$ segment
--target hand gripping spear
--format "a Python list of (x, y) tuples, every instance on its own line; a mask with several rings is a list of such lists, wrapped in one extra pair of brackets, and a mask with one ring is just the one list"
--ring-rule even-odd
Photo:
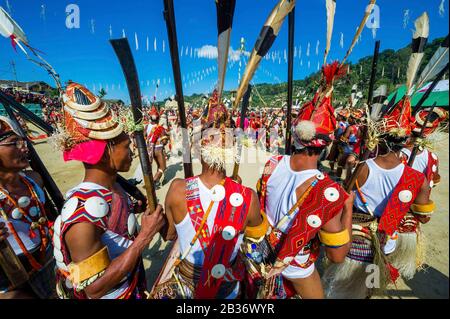
[[(122, 39), (109, 40), (118, 58), (125, 76), (130, 98), (132, 112), (135, 124), (141, 124), (143, 116), (142, 109), (141, 93), (139, 83), (138, 75), (127, 37)], [(148, 202), (148, 206), (152, 212), (155, 210), (157, 201), (154, 186), (152, 169), (143, 133), (143, 129), (142, 128), (134, 132), (136, 142), (143, 174), (144, 183)]]

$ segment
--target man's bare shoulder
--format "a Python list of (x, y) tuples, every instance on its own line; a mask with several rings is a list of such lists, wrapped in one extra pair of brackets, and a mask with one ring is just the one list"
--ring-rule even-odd
[(184, 201), (185, 196), (183, 196), (185, 193), (186, 184), (184, 179), (179, 178), (175, 178), (171, 183), (168, 190), (166, 197), (166, 201), (174, 202), (178, 202), (183, 199)]

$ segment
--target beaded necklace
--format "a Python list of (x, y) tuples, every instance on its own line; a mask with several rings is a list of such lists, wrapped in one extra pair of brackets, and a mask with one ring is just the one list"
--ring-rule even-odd
[[(0, 188), (2, 193), (12, 206), (12, 211), (16, 209), (19, 211), (22, 216), (21, 220), (30, 225), (29, 236), (31, 238), (35, 238), (36, 234), (34, 232), (35, 229), (39, 229), (41, 241), (40, 250), (41, 254), (45, 253), (47, 247), (49, 242), (44, 228), (50, 229), (43, 205), (39, 199), (34, 188), (26, 178), (20, 176), (21, 181), (26, 185), (31, 196), (34, 201), (39, 207), (40, 215), (38, 212), (37, 216), (40, 216), (37, 221), (33, 221), (32, 217), (20, 207), (16, 200), (11, 196), (7, 190)], [(16, 230), (3, 209), (2, 210), (2, 215), (22, 251), (27, 258), (31, 266), (36, 270), (40, 270), (42, 267), (28, 251), (23, 242), (18, 235)]]

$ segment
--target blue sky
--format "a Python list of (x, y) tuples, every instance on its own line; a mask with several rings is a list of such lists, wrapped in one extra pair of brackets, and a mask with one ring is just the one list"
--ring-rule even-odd
[[(128, 101), (125, 82), (118, 62), (108, 41), (111, 27), (113, 38), (122, 37), (122, 28), (130, 41), (140, 77), (142, 94), (149, 97), (154, 95), (156, 82), (160, 78), (160, 87), (157, 95), (158, 101), (174, 93), (174, 87), (165, 22), (162, 15), (163, 0), (94, 1), (82, 0), (71, 1), (59, 0), (0, 0), (0, 6), (11, 11), (12, 16), (24, 30), (31, 45), (45, 52), (45, 57), (59, 73), (63, 81), (70, 79), (87, 85), (89, 89), (98, 91), (100, 87), (107, 89), (109, 98), (120, 98)], [(177, 26), (179, 49), (183, 48), (181, 66), (185, 81), (183, 89), (186, 95), (211, 92), (217, 77), (217, 59), (190, 57), (190, 48), (197, 49), (217, 43), (215, 0), (174, 0)], [(444, 0), (445, 12), (441, 15), (438, 8), (443, 0), (380, 0), (376, 2), (380, 9), (380, 26), (374, 40), (370, 29), (365, 28), (360, 41), (351, 54), (350, 61), (355, 62), (360, 58), (372, 54), (375, 40), (381, 40), (381, 51), (388, 48), (397, 49), (410, 44), (415, 19), (426, 10), (430, 17), (430, 39), (448, 35), (448, 0)], [(322, 63), (326, 34), (326, 21), (325, 0), (306, 1), (297, 0), (295, 24), (295, 44), (297, 51), (294, 67), (294, 79), (300, 79), (317, 70), (318, 63)], [(239, 49), (241, 37), (245, 38), (247, 51), (251, 51), (261, 28), (277, 0), (237, 0), (232, 34), (231, 47)], [(331, 50), (328, 61), (343, 57), (360, 22), (368, 0), (337, 0), (336, 16)], [(38, 67), (27, 61), (22, 52), (13, 50), (8, 39), (0, 38), (0, 79), (12, 79), (10, 60), (16, 62), (17, 76), (20, 81), (43, 80), (53, 84), (51, 78)], [(280, 55), (274, 60), (263, 60), (253, 82), (277, 83), (287, 81), (287, 64), (284, 59), (284, 52), (287, 48), (287, 18), (269, 54), (276, 51)], [(66, 16), (65, 9), (72, 2), (80, 7), (80, 29), (68, 29), (65, 24)], [(230, 63), (224, 89), (232, 89), (238, 87), (239, 62)], [(409, 20), (404, 28), (404, 11), (409, 9)], [(135, 32), (138, 38), (139, 50), (135, 49)], [(340, 47), (341, 32), (344, 36), (344, 48)], [(310, 42), (310, 56), (305, 55)], [(319, 40), (319, 50), (316, 56), (316, 45)], [(146, 47), (147, 36), (149, 40), (149, 52)], [(241, 75), (245, 69), (242, 60)], [(157, 50), (153, 50), (156, 38)], [(188, 56), (184, 55), (188, 46)], [(166, 49), (163, 53), (163, 40)], [(300, 45), (302, 53), (299, 57)]]

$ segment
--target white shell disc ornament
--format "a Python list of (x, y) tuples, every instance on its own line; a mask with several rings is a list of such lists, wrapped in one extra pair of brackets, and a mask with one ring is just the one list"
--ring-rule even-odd
[(68, 267), (62, 262), (56, 261), (56, 264), (59, 269), (66, 271), (68, 271)]
[(325, 189), (324, 194), (325, 197), (328, 201), (333, 202), (337, 201), (339, 198), (340, 197), (339, 192), (336, 188), (332, 187), (328, 187), (330, 188)]
[(225, 188), (221, 185), (215, 185), (211, 190), (211, 198), (214, 202), (218, 202), (222, 201), (225, 197)]
[(307, 217), (307, 221), (308, 225), (314, 228), (317, 228), (321, 226), (322, 222), (319, 216), (315, 215), (311, 215)]
[(413, 195), (411, 191), (407, 190), (402, 190), (404, 191), (400, 191), (398, 195), (399, 200), (403, 203), (409, 203), (412, 199)]
[(229, 200), (230, 204), (234, 207), (238, 207), (242, 205), (244, 201), (244, 200), (243, 196), (239, 193), (233, 193), (232, 195), (231, 193)]
[(131, 213), (128, 218), (127, 222), (128, 232), (130, 236), (134, 235), (137, 229), (137, 221), (136, 217), (134, 213)]
[(218, 279), (222, 278), (225, 274), (225, 270), (226, 270), (225, 266), (222, 264), (217, 264), (211, 268), (211, 274), (214, 278)]
[(61, 218), (64, 222), (69, 219), (76, 210), (78, 206), (78, 202), (79, 202), (78, 198), (74, 197), (73, 197), (66, 201), (62, 209), (61, 214)]
[(224, 228), (222, 232), (222, 236), (226, 241), (233, 239), (236, 235), (236, 230), (233, 226), (229, 225)]
[(54, 256), (57, 262), (58, 261), (62, 263), (64, 262), (64, 260), (63, 255), (61, 251), (55, 247), (53, 251)]
[(23, 196), (19, 198), (17, 204), (18, 202), (19, 207), (24, 208), (29, 206), (31, 202), (31, 201), (30, 197), (26, 196)]
[(91, 197), (86, 200), (84, 206), (87, 213), (92, 216), (96, 218), (102, 218), (106, 216), (108, 214), (109, 208), (108, 204), (105, 199), (101, 198), (102, 197), (94, 196), (96, 197)]
[(32, 217), (37, 217), (39, 214), (39, 209), (35, 206), (34, 206), (30, 208), (29, 211), (29, 215)]
[(61, 215), (59, 215), (54, 222), (53, 226), (54, 234), (59, 236), (60, 235), (61, 225)]
[(17, 208), (15, 208), (12, 212), (11, 214), (13, 219), (19, 220), (20, 218), (21, 220), (22, 215), (19, 209)]

